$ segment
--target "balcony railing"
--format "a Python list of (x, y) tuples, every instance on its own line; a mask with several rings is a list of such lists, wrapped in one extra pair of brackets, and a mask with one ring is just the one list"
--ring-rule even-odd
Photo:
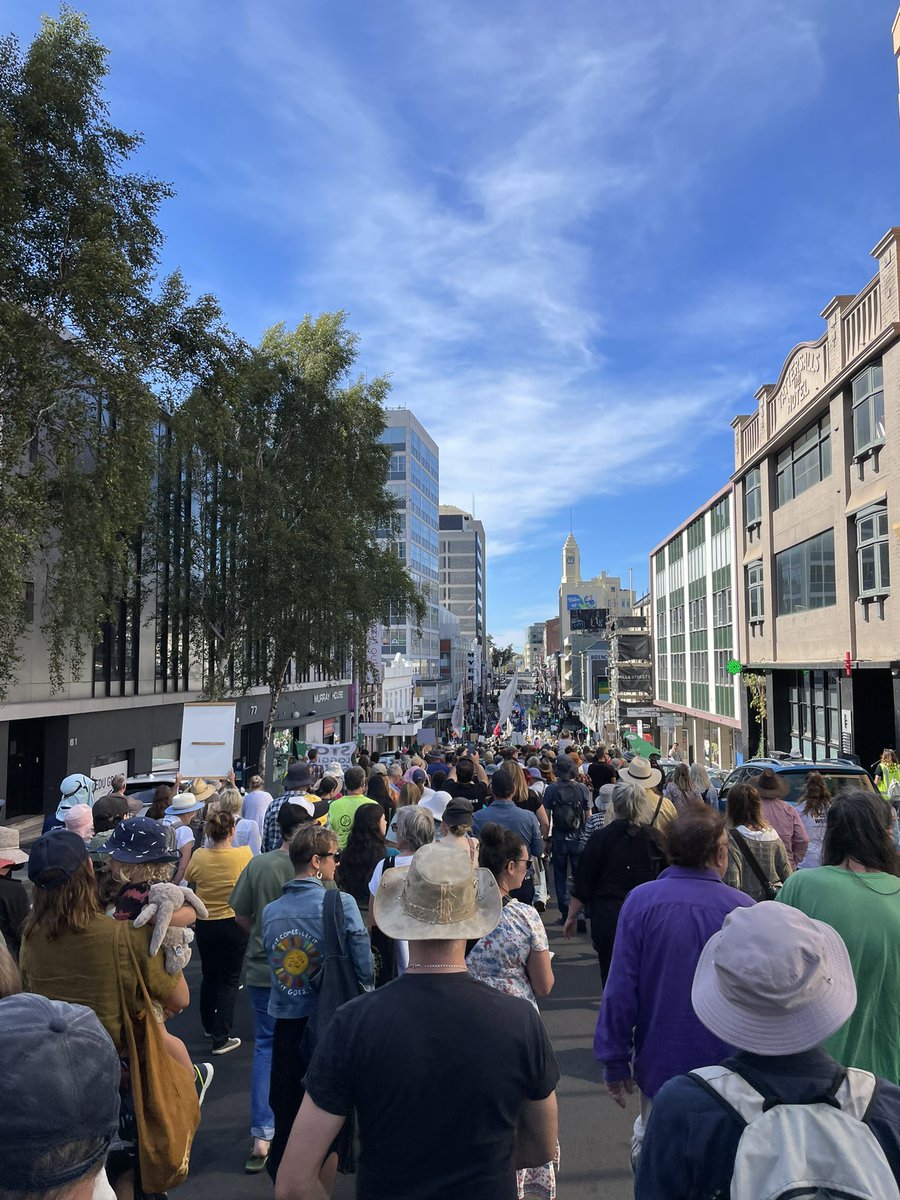
[[(842, 335), (843, 367), (851, 363), (882, 330), (881, 298), (880, 277), (876, 276), (857, 297), (841, 318)], [(828, 374), (837, 373), (833, 368)]]

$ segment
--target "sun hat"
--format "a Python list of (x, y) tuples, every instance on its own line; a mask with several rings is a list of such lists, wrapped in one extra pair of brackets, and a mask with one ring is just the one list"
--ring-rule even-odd
[(372, 769), (372, 774), (378, 773), (383, 775), (387, 775), (387, 766), (380, 761), (373, 764)]
[(9, 826), (0, 826), (0, 863), (8, 864), (12, 863), (18, 866), (24, 865), (29, 860), (29, 856), (19, 848), (19, 832), (17, 828)]
[(697, 1016), (706, 1027), (728, 1044), (762, 1055), (781, 1055), (802, 1052), (818, 1045), (845, 1023), (856, 1007), (857, 993), (848, 951), (836, 930), (788, 905), (775, 902), (735, 909), (727, 916), (721, 930), (710, 938), (699, 957), (692, 986), (692, 1003)]
[(756, 788), (762, 799), (781, 799), (789, 793), (790, 788), (786, 781), (777, 774), (770, 768), (766, 768), (759, 774), (754, 776), (746, 781)]
[(298, 762), (289, 765), (283, 784), (284, 791), (298, 791), (311, 786), (313, 782), (308, 762)]
[(389, 937), (402, 940), (443, 940), (481, 938), (495, 928), (502, 913), (501, 895), (494, 876), (485, 868), (474, 869), (468, 852), (462, 847), (446, 847), (436, 842), (418, 848), (408, 867), (385, 871), (374, 900), (374, 919), (380, 930)]
[(28, 865), (28, 878), (43, 890), (55, 890), (69, 881), (89, 855), (84, 840), (76, 834), (64, 829), (54, 829), (37, 840), (31, 850)]
[(190, 789), (173, 797), (172, 802), (165, 810), (165, 814), (169, 816), (182, 816), (202, 809), (207, 801), (216, 794), (216, 789), (206, 781), (202, 779), (197, 779), (192, 782)]
[(141, 815), (116, 824), (105, 845), (104, 850), (112, 860), (129, 863), (174, 862), (180, 858), (179, 851), (170, 849), (164, 827), (157, 821)]
[(659, 769), (652, 767), (648, 759), (641, 756), (634, 756), (627, 765), (622, 767), (619, 772), (622, 781), (636, 783), (646, 790), (657, 786), (662, 778), (662, 773)]
[(527, 773), (532, 781), (538, 781), (542, 779), (542, 776), (539, 768), (535, 766), (527, 768)]
[[(121, 1064), (112, 1041), (92, 1009), (27, 993), (0, 999), (0, 1073), (5, 1085), (3, 1120), (0, 1124), (0, 1159), (3, 1163), (3, 1187), (30, 1194), (54, 1191), (100, 1170), (118, 1125)], [(99, 1140), (97, 1153), (76, 1163), (66, 1160), (64, 1166), (39, 1165), (55, 1147), (84, 1139)]]
[(429, 795), (424, 797), (418, 802), (418, 806), (430, 810), (437, 821), (441, 820), (447, 806), (451, 800), (450, 794), (445, 791), (434, 791)]
[(56, 819), (61, 822), (64, 820), (65, 812), (74, 805), (83, 803), (89, 806), (93, 805), (94, 791), (94, 782), (91, 778), (79, 773), (75, 773), (64, 778), (60, 785), (61, 798), (56, 811)]

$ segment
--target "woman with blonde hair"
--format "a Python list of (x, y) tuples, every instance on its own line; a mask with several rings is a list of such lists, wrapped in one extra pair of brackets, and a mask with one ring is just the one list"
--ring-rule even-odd
[[(255, 820), (245, 818), (241, 816), (244, 798), (236, 787), (226, 786), (208, 803), (207, 818), (214, 811), (229, 812), (235, 819), (235, 828), (232, 841), (233, 847), (248, 846), (253, 856), (261, 852), (261, 836), (260, 827)], [(210, 841), (208, 835), (204, 841), (204, 847), (209, 848)]]
[[(890, 748), (885, 748), (877, 765), (874, 772), (876, 785), (882, 795), (893, 802), (900, 803), (900, 775), (900, 765), (896, 752)], [(893, 787), (896, 795), (890, 795)]]
[(692, 762), (689, 768), (689, 776), (690, 782), (696, 792), (700, 794), (702, 801), (714, 809), (718, 809), (718, 792), (709, 777), (706, 767), (702, 763)]
[(403, 783), (399, 790), (397, 807), (391, 818), (386, 835), (386, 842), (393, 846), (397, 845), (398, 841), (397, 834), (397, 816), (403, 808), (417, 805), (424, 794), (424, 789), (420, 784), (410, 781)]
[(798, 801), (798, 811), (800, 819), (809, 838), (808, 850), (796, 869), (818, 868), (821, 864), (821, 857), (827, 819), (827, 813), (832, 801), (832, 797), (824, 777), (818, 771), (812, 771), (807, 776), (803, 792)]
[(704, 804), (703, 797), (692, 782), (688, 766), (680, 761), (674, 769), (670, 780), (664, 790), (664, 796), (671, 801), (679, 812), (694, 804)]

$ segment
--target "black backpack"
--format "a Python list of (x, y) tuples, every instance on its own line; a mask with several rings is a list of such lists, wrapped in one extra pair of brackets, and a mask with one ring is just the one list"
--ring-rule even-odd
[(552, 809), (554, 836), (561, 836), (567, 838), (574, 837), (580, 834), (584, 824), (584, 798), (580, 787), (571, 781), (564, 781), (556, 784), (556, 793)]

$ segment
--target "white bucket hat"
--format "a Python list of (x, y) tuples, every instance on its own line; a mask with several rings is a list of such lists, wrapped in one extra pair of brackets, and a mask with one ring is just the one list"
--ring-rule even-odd
[(428, 809), (433, 815), (437, 821), (441, 820), (447, 805), (450, 801), (451, 797), (449, 793), (445, 791), (434, 791), (429, 795), (424, 797), (418, 802), (418, 806)]
[(493, 930), (498, 924), (502, 911), (502, 898), (493, 874), (485, 868), (474, 869), (468, 852), (464, 849), (432, 843), (418, 848), (408, 867), (385, 871), (374, 900), (374, 919), (379, 929), (391, 938), (402, 940), (444, 940), (480, 938)]
[(659, 769), (652, 767), (648, 760), (640, 756), (635, 756), (628, 764), (619, 769), (619, 777), (628, 782), (633, 782), (645, 789), (655, 788), (660, 782), (662, 778), (662, 773)]
[(20, 849), (19, 829), (9, 826), (0, 826), (0, 862), (12, 862), (18, 866), (27, 863), (29, 856)]
[(832, 927), (780, 902), (764, 902), (749, 908), (737, 908), (726, 917), (722, 929), (708, 940), (697, 963), (692, 990), (692, 1005), (702, 1023), (725, 1042), (761, 1055), (781, 1055), (801, 1052), (817, 1046), (845, 1023), (856, 1007), (857, 991), (849, 956), (842, 938)]

